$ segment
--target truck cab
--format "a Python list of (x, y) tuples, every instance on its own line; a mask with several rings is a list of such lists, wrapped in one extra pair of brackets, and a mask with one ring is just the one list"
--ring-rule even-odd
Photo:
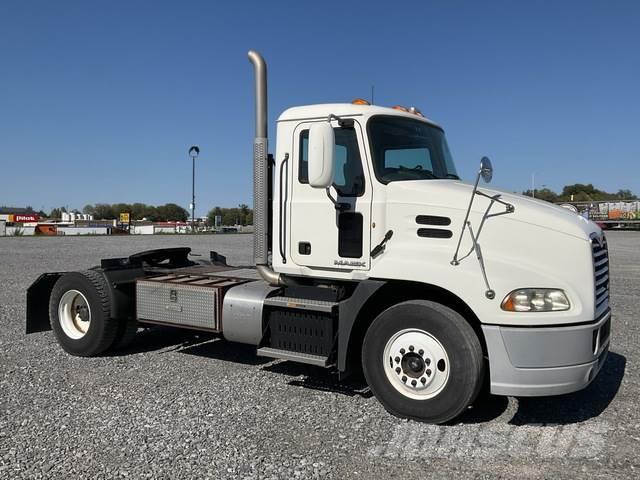
[(559, 206), (479, 185), (492, 179), (493, 167), (485, 157), (472, 184), (459, 179), (443, 128), (414, 108), (373, 106), (361, 99), (348, 103), (302, 106), (288, 109), (278, 117), (275, 154), (268, 155), (266, 65), (259, 53), (248, 53), (256, 74), (256, 133), (254, 143), (254, 269), (229, 267), (222, 256), (213, 252), (208, 266), (191, 261), (185, 248), (145, 252), (126, 258), (102, 260), (100, 267), (84, 272), (54, 272), (45, 274), (32, 285), (27, 296), (27, 333), (52, 328), (64, 350), (76, 355), (96, 355), (122, 344), (140, 324), (163, 324), (218, 333), (229, 341), (256, 345), (257, 354), (337, 369), (341, 378), (361, 369), (370, 388), (388, 411), (398, 416), (436, 423), (450, 421), (471, 405), (484, 385), (498, 395), (538, 396), (564, 394), (586, 387), (596, 377), (608, 353), (610, 326), (608, 255), (605, 236), (597, 225)]

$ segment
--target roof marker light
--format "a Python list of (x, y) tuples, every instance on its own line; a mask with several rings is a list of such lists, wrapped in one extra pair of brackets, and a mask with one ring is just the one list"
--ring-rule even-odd
[(406, 112), (408, 113), (410, 111), (405, 107), (400, 105), (396, 105), (391, 108), (394, 109)]
[(360, 98), (355, 98), (351, 103), (355, 105), (370, 105), (370, 103), (364, 99)]

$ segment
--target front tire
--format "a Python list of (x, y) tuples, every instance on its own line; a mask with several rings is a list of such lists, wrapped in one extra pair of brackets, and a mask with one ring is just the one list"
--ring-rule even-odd
[(365, 336), (362, 353), (363, 371), (368, 384), (377, 398), (390, 413), (397, 416), (437, 424), (449, 421), (461, 414), (475, 399), (483, 380), (483, 357), (481, 345), (472, 327), (460, 314), (438, 303), (422, 300), (411, 300), (395, 305), (382, 312), (372, 323)]
[(53, 332), (62, 348), (72, 355), (85, 357), (98, 355), (108, 349), (113, 343), (118, 331), (118, 322), (110, 319), (110, 300), (107, 285), (101, 273), (91, 270), (86, 271), (66, 273), (58, 279), (53, 288), (49, 304), (50, 321)]

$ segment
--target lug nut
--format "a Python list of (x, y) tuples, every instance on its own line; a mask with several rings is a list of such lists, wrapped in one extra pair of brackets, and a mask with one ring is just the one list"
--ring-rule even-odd
[(427, 380), (425, 377), (422, 377), (420, 380), (422, 384), (425, 384)]
[(430, 371), (432, 370), (428, 369), (426, 371), (426, 375), (429, 376), (430, 376), (432, 372)]
[(397, 374), (400, 374), (401, 370), (400, 366), (399, 368), (398, 366), (395, 370)]
[(407, 378), (406, 376), (402, 376), (402, 382), (405, 382), (406, 383)]
[(413, 380), (412, 380), (411, 384), (414, 388), (417, 384), (417, 381), (415, 379)]
[(405, 349), (403, 348), (400, 349), (400, 354), (404, 355), (405, 353)]
[(414, 346), (410, 345), (412, 346), (409, 346), (409, 349), (412, 353), (414, 350)]
[(422, 356), (424, 354), (424, 350), (422, 349), (421, 348), (418, 352), (418, 354)]
[(400, 362), (400, 357), (396, 356), (395, 358), (395, 362), (398, 363)]
[(427, 366), (430, 365), (431, 361), (430, 357), (429, 359), (428, 357), (425, 361), (425, 362)]

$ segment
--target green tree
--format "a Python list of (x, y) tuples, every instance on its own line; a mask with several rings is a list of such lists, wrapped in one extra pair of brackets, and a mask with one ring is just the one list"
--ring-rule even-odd
[(620, 189), (616, 194), (616, 198), (623, 200), (637, 200), (638, 198), (631, 190), (627, 189)]
[(240, 222), (244, 227), (248, 224), (247, 220), (250, 213), (250, 209), (248, 205), (244, 204), (240, 204), (239, 206), (240, 214)]
[[(547, 201), (553, 203), (558, 202), (558, 195), (554, 192), (548, 188), (543, 188), (541, 189), (535, 189), (535, 198)], [(533, 196), (530, 189), (521, 193), (526, 196)]]
[(218, 206), (216, 206), (208, 212), (207, 217), (207, 222), (209, 226), (214, 227), (216, 226), (215, 219), (218, 216), (222, 218), (223, 214), (223, 209), (222, 209)]
[(83, 213), (90, 215), (94, 215), (95, 218), (95, 207), (92, 205), (88, 204), (83, 207)]
[(174, 203), (170, 203), (157, 207), (157, 211), (158, 221), (180, 221), (185, 222), (189, 218), (189, 214), (186, 209)]
[(96, 220), (100, 219), (100, 220), (104, 219), (107, 220), (112, 219), (116, 219), (117, 217), (112, 205), (99, 203), (94, 205), (94, 217)]
[(635, 195), (629, 190), (620, 190), (616, 193), (609, 193), (599, 189), (590, 184), (572, 184), (564, 187), (559, 199), (561, 201), (600, 201), (626, 199), (634, 199)]

